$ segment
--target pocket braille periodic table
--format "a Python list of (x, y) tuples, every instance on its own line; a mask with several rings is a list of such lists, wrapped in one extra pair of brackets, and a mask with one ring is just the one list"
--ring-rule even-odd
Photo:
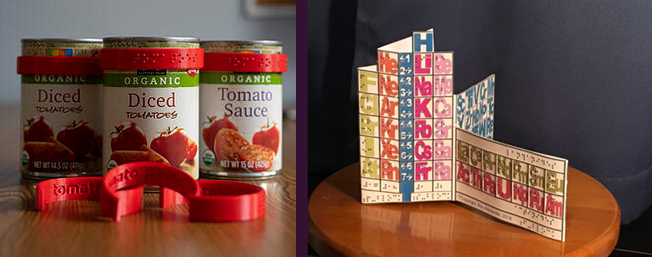
[(490, 76), (459, 94), (453, 94), (453, 52), (436, 52), (434, 42), (434, 33), (432, 29), (424, 32), (413, 32), (412, 36), (378, 48), (378, 64), (358, 68), (361, 199), (363, 204), (384, 203), (402, 203), (432, 201), (456, 201), (470, 206), (496, 218), (555, 240), (565, 241), (565, 224), (567, 169), (567, 160), (507, 145), (493, 140), (495, 76)]

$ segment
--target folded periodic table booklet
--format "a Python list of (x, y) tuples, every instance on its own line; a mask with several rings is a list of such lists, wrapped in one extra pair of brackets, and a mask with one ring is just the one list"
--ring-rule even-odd
[(493, 140), (495, 76), (490, 76), (459, 94), (453, 94), (453, 52), (435, 52), (434, 34), (432, 30), (421, 32), (414, 32), (412, 36), (378, 48), (378, 64), (358, 68), (361, 195), (361, 203), (402, 203), (432, 201), (457, 201), (470, 206), (496, 218), (555, 240), (565, 241), (565, 225), (567, 170), (567, 160), (515, 147)]

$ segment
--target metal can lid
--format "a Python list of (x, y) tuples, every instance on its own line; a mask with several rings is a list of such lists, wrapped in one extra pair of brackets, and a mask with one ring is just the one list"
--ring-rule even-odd
[(242, 40), (203, 40), (199, 43), (203, 46), (204, 45), (210, 44), (225, 45), (230, 45), (251, 46), (259, 45), (268, 46), (281, 46), (283, 45), (282, 41), (274, 40), (252, 40), (248, 41)]
[(97, 56), (98, 51), (103, 47), (103, 43), (102, 39), (86, 38), (27, 38), (21, 40), (22, 46), (21, 56), (61, 56), (74, 57), (72, 56), (84, 57)]
[(103, 39), (91, 38), (24, 38), (26, 39), (21, 39), (21, 43), (25, 44), (28, 43), (81, 43), (99, 43), (99, 44), (103, 43)]
[(201, 41), (200, 46), (205, 49), (205, 53), (249, 53), (272, 54), (277, 54), (282, 53), (282, 47), (283, 43), (281, 41), (273, 40), (253, 40), (249, 41), (237, 40), (209, 40), (205, 41)]
[(199, 39), (192, 37), (108, 37), (104, 38), (104, 48), (199, 48)]

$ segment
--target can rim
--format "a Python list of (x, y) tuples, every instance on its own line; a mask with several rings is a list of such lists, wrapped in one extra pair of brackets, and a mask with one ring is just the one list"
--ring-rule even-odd
[(181, 43), (199, 43), (199, 39), (194, 37), (105, 37), (103, 39), (105, 43), (114, 42), (126, 41), (137, 42), (144, 42), (153, 43), (158, 42)]
[(283, 46), (283, 42), (278, 40), (203, 40), (199, 43), (201, 44), (210, 43), (217, 43), (227, 45), (256, 45), (275, 46)]
[(25, 39), (21, 39), (21, 43), (35, 43), (39, 42), (50, 43), (103, 43), (103, 40), (98, 38), (23, 38)]

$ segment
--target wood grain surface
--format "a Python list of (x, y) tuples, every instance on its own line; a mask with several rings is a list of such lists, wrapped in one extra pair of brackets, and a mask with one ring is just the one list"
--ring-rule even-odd
[(336, 172), (320, 184), (311, 195), (309, 203), (309, 243), (322, 257), (335, 256), (608, 256), (614, 248), (618, 238), (620, 219), (620, 210), (614, 198), (599, 182), (574, 168), (569, 167), (568, 180), (566, 242), (560, 242), (546, 238), (530, 231), (502, 222), (488, 215), (459, 203), (449, 202), (440, 202), (364, 205), (360, 203), (360, 187), (359, 164), (356, 163)]
[(284, 122), (283, 155), (283, 172), (275, 178), (248, 182), (260, 185), (267, 191), (266, 213), (263, 218), (247, 222), (213, 223), (188, 222), (188, 210), (186, 204), (163, 209), (158, 208), (158, 193), (146, 193), (143, 202), (144, 208), (141, 212), (123, 217), (121, 221), (116, 223), (102, 217), (99, 203), (94, 201), (70, 201), (50, 204), (46, 212), (37, 212), (35, 208), (35, 185), (37, 181), (21, 178), (19, 170), (19, 152), (20, 126), (18, 106), (0, 106), (0, 132), (0, 219), (0, 256), (121, 256), (266, 256), (294, 256), (296, 252), (296, 165), (295, 122)]

